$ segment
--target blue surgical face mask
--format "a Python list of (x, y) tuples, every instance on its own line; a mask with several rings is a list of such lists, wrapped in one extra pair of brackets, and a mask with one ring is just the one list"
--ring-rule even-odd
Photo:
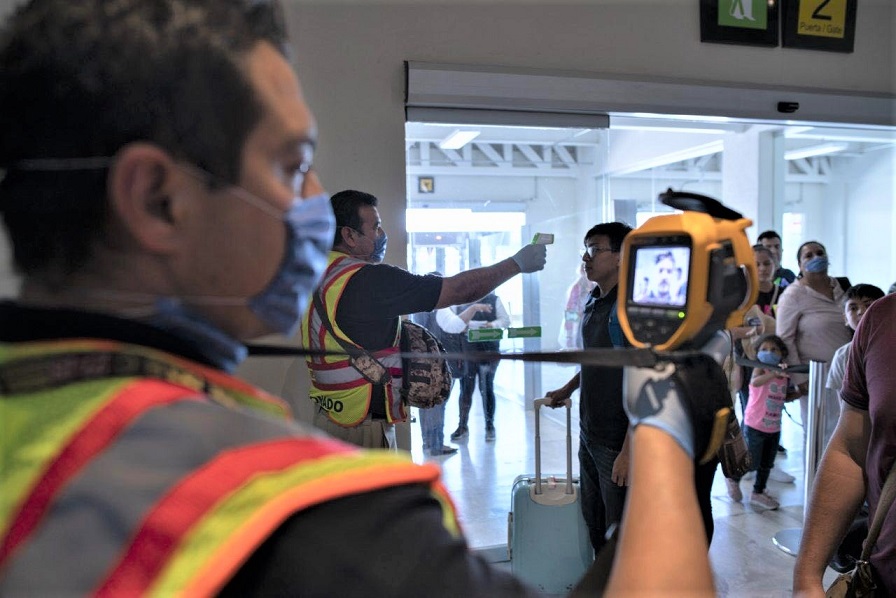
[(758, 361), (768, 365), (776, 366), (780, 364), (781, 360), (779, 355), (772, 351), (766, 350), (761, 350), (757, 352), (757, 357)]
[(821, 273), (827, 271), (829, 264), (829, 260), (823, 256), (818, 256), (812, 258), (804, 264), (804, 268), (806, 272), (815, 273)]
[[(296, 199), (283, 217), (287, 231), (285, 255), (274, 277), (264, 290), (248, 301), (249, 308), (273, 331), (289, 335), (294, 333), (311, 295), (327, 267), (327, 257), (335, 229), (335, 221), (328, 194), (323, 193), (306, 199)], [(232, 371), (246, 356), (246, 349), (240, 341), (228, 335), (175, 298), (161, 298), (156, 301), (154, 312), (143, 320), (157, 327), (194, 341), (206, 358), (225, 371)], [(200, 305), (204, 303), (228, 304), (225, 298), (213, 299), (189, 298), (191, 302)]]
[(384, 261), (387, 245), (388, 238), (384, 231), (382, 236), (377, 237), (374, 243), (374, 249), (370, 256), (370, 261), (374, 263), (380, 263)]
[(293, 334), (313, 292), (327, 267), (327, 258), (335, 231), (335, 220), (329, 197), (325, 192), (309, 198), (295, 200), (284, 216), (284, 221), (287, 228), (286, 252), (277, 273), (265, 289), (249, 301), (249, 308), (274, 331), (289, 335)]
[[(152, 314), (138, 318), (196, 341), (211, 360), (225, 369), (231, 369), (246, 356), (242, 344), (184, 305), (248, 305), (255, 315), (276, 333), (293, 334), (312, 294), (327, 267), (327, 257), (335, 231), (335, 218), (328, 195), (323, 193), (304, 199), (296, 198), (285, 213), (243, 188), (229, 184), (218, 177), (196, 166), (181, 164), (185, 171), (204, 181), (210, 178), (223, 182), (230, 192), (275, 218), (283, 221), (287, 231), (284, 257), (274, 277), (264, 290), (252, 298), (228, 297), (156, 297), (142, 293), (124, 293), (111, 289), (94, 289), (108, 299), (116, 296), (127, 302), (141, 303), (148, 299), (153, 299)], [(45, 171), (88, 170), (106, 168), (112, 163), (111, 157), (97, 157), (60, 159), (52, 158), (20, 161), (15, 168), (30, 171)]]

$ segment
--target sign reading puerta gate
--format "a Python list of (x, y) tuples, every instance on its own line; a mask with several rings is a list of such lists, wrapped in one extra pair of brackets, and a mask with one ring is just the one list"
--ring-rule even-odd
[(780, 36), (783, 47), (848, 53), (853, 51), (858, 0), (699, 0), (701, 41), (706, 42), (776, 47)]
[(857, 0), (789, 0), (785, 3), (783, 26), (782, 45), (788, 47), (850, 53), (854, 48)]

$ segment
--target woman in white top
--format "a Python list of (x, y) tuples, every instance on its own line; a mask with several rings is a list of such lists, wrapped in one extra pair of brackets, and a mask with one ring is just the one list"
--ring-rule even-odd
[[(807, 363), (814, 360), (830, 363), (837, 348), (851, 340), (851, 332), (843, 325), (842, 306), (848, 285), (848, 279), (837, 279), (828, 275), (829, 262), (825, 246), (815, 241), (809, 241), (800, 246), (798, 253), (800, 273), (797, 280), (786, 288), (780, 297), (777, 310), (777, 333), (785, 342), (789, 351), (788, 363), (793, 364)], [(838, 397), (824, 389), (825, 411), (824, 444), (830, 436), (839, 415)], [(802, 422), (807, 422), (808, 404), (808, 384), (806, 375), (793, 374), (792, 379), (802, 393), (800, 404)], [(804, 441), (807, 432), (804, 426)]]

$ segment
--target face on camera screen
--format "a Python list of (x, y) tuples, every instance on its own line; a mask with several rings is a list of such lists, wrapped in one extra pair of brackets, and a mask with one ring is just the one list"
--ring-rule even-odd
[(632, 283), (632, 298), (637, 304), (677, 307), (684, 307), (687, 299), (687, 288), (689, 269), (690, 247), (662, 246), (660, 247), (643, 247), (636, 249), (634, 276)]

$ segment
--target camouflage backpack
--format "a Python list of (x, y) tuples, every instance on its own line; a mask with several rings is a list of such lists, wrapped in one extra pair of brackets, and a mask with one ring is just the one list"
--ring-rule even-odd
[[(445, 359), (442, 357), (444, 349), (438, 339), (426, 328), (408, 320), (403, 320), (401, 324), (400, 341), (400, 350), (402, 354), (402, 365), (403, 373), (400, 394), (404, 403), (419, 408), (429, 408), (440, 405), (448, 398), (451, 390), (452, 377)], [(421, 354), (429, 354), (433, 357), (425, 357)]]

